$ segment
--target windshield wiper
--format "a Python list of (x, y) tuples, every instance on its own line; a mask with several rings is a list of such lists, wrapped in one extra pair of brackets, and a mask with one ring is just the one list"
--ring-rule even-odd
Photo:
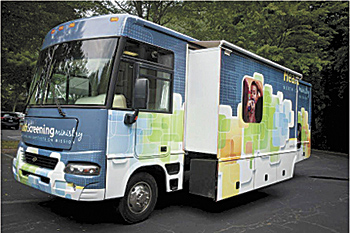
[(56, 85), (54, 85), (53, 90), (53, 96), (57, 107), (58, 111), (61, 116), (65, 117), (66, 115), (62, 110), (58, 100), (55, 93)]
[[(52, 54), (53, 55), (48, 54), (50, 59), (50, 64), (48, 67), (46, 78), (46, 81), (48, 85), (46, 86), (47, 90), (50, 90), (51, 81), (53, 74), (52, 75), (53, 70), (52, 68), (56, 62), (56, 60), (53, 62), (55, 51), (57, 50), (58, 46), (57, 44), (53, 49)], [(53, 92), (52, 90), (53, 97), (55, 101), (56, 106), (60, 115), (64, 117), (67, 115), (62, 111), (62, 110), (58, 100), (55, 93), (56, 85), (53, 86)], [(48, 96), (48, 93), (47, 94)]]

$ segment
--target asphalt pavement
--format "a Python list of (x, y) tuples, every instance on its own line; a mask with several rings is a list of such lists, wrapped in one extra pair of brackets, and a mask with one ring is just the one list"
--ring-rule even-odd
[(1, 140), (14, 141), (19, 141), (21, 137), (21, 133), (20, 129), (16, 130), (11, 128), (12, 129), (1, 129)]
[(144, 222), (132, 225), (125, 225), (115, 210), (116, 200), (97, 202), (81, 202), (68, 200), (52, 196), (21, 184), (13, 179), (11, 168), (12, 159), (15, 155), (15, 151), (8, 151), (1, 154), (1, 172), (2, 176), (1, 205), (1, 232), (132, 232), (249, 232), (270, 232), (349, 232), (349, 157), (320, 151), (312, 151), (311, 158), (296, 165), (294, 177), (290, 180), (244, 194), (216, 203), (209, 199), (189, 194), (186, 190), (180, 191), (162, 196), (150, 218)]

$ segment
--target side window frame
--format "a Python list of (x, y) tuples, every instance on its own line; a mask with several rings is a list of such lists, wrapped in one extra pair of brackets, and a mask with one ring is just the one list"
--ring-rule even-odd
[[(122, 50), (120, 56), (118, 67), (118, 71), (116, 74), (115, 81), (113, 87), (113, 91), (108, 93), (113, 93), (114, 97), (119, 71), (119, 69), (122, 62), (126, 62), (132, 64), (133, 66), (132, 91), (132, 101), (131, 105), (133, 105), (134, 99), (133, 101), (134, 95), (134, 86), (137, 78), (145, 77), (146, 78), (150, 78), (144, 75), (140, 75), (140, 70), (143, 68), (161, 72), (170, 73), (170, 80), (165, 78), (157, 77), (149, 77), (158, 80), (163, 80), (169, 82), (169, 94), (168, 98), (169, 98), (168, 102), (169, 106), (167, 111), (160, 111), (148, 109), (140, 109), (141, 112), (161, 113), (172, 114), (173, 110), (173, 97), (172, 99), (173, 94), (174, 74), (175, 55), (173, 51), (163, 49), (163, 48), (127, 38), (124, 38), (125, 42)], [(143, 44), (147, 46), (152, 47), (158, 50), (166, 51), (170, 52), (173, 56), (172, 57), (172, 66), (171, 68), (165, 65), (138, 58), (133, 57), (124, 53), (125, 51), (125, 47), (128, 41), (132, 41), (132, 43), (136, 43)], [(134, 108), (117, 108), (113, 107), (113, 97), (111, 97), (112, 102), (111, 105), (111, 109), (115, 110), (130, 111)]]
[[(140, 63), (139, 69), (141, 70), (142, 68), (146, 69), (151, 70), (162, 72), (170, 74), (170, 79), (169, 79), (147, 75), (140, 74), (139, 77), (140, 78), (145, 78), (150, 79), (161, 80), (169, 82), (169, 94), (168, 99), (169, 97), (168, 105), (169, 103), (168, 110), (166, 111), (162, 111), (147, 109), (139, 109), (145, 112), (165, 113), (169, 113), (171, 114), (173, 110), (173, 97), (172, 99), (173, 93), (173, 83), (174, 71), (172, 70), (166, 69), (162, 67), (159, 67), (152, 65), (144, 63)], [(136, 81), (136, 80), (137, 79), (133, 80)]]
[(132, 84), (131, 96), (129, 97), (131, 102), (131, 107), (133, 104), (134, 89), (135, 79), (135, 75), (136, 71), (135, 70), (136, 66), (134, 61), (127, 59), (121, 58), (119, 64), (118, 71), (116, 76), (116, 80), (115, 84), (113, 88), (112, 106), (113, 111), (114, 110), (120, 110), (131, 111), (132, 109), (132, 107), (121, 108), (117, 107), (113, 107), (114, 97), (116, 89), (116, 87), (118, 80), (119, 73), (121, 66), (122, 62), (127, 63), (133, 66), (132, 73), (131, 86)]

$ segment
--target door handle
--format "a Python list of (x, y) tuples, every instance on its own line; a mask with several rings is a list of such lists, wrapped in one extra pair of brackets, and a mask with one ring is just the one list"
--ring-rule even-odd
[(167, 148), (169, 147), (165, 146), (161, 146), (160, 151), (162, 153), (166, 153), (167, 152)]

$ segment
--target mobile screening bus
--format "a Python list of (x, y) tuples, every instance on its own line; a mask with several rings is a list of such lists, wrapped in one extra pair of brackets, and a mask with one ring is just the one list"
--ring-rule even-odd
[(311, 85), (301, 80), (303, 75), (247, 51), (225, 41), (199, 41), (169, 29), (133, 16), (120, 14), (87, 18), (64, 23), (52, 29), (45, 37), (30, 90), (27, 112), (16, 157), (13, 161), (13, 173), (16, 180), (39, 190), (65, 198), (82, 201), (98, 201), (115, 198), (119, 201), (119, 211), (125, 220), (132, 223), (146, 219), (154, 209), (159, 191), (172, 192), (183, 188), (185, 171), (189, 176), (189, 192), (210, 198), (217, 201), (281, 181), (292, 177), (295, 163), (310, 157)]

